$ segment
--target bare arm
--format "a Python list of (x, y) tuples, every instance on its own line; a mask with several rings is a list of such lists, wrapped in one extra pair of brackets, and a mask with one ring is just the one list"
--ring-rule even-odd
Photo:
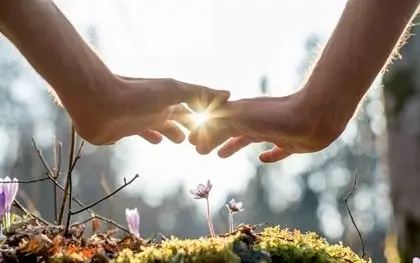
[(113, 75), (109, 70), (83, 40), (74, 28), (51, 0), (0, 0), (0, 30), (22, 53), (39, 74), (48, 82), (57, 93), (70, 115), (78, 115), (86, 113), (85, 107), (99, 107), (98, 99), (92, 100), (93, 95), (97, 97), (98, 89), (103, 89), (98, 93), (105, 97), (107, 93), (104, 89), (105, 85), (99, 85), (112, 79)]
[(190, 142), (196, 146), (198, 152), (205, 154), (210, 152), (223, 142), (227, 141), (218, 151), (219, 156), (226, 158), (248, 145), (252, 143), (264, 141), (276, 144), (273, 148), (260, 154), (260, 160), (267, 163), (279, 161), (295, 153), (317, 152), (327, 147), (340, 136), (364, 95), (386, 62), (412, 18), (419, 4), (420, 0), (348, 0), (340, 20), (303, 88), (297, 92), (288, 96), (280, 97), (259, 97), (229, 102), (219, 118), (215, 118), (210, 125), (202, 125), (195, 129), (189, 137)]
[(340, 20), (312, 72), (307, 82), (301, 91), (304, 96), (305, 104), (311, 105), (312, 110), (323, 112), (322, 121), (319, 125), (321, 130), (329, 126), (333, 129), (331, 133), (341, 133), (354, 113), (359, 103), (379, 72), (380, 72), (412, 18), (420, 2), (419, 0), (349, 0), (345, 8)]

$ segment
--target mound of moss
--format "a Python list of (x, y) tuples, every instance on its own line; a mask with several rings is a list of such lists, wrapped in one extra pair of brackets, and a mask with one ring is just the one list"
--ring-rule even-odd
[(233, 235), (220, 236), (211, 238), (189, 239), (183, 240), (173, 237), (157, 245), (142, 248), (140, 252), (134, 252), (128, 249), (124, 249), (113, 262), (119, 263), (162, 262), (184, 263), (191, 262), (230, 262), (234, 263), (239, 262), (271, 262), (294, 263), (301, 262), (324, 263), (367, 263), (372, 261), (362, 259), (349, 248), (339, 244), (331, 245), (324, 239), (311, 232), (302, 234), (299, 230), (291, 231), (287, 229), (282, 229), (278, 226), (265, 228), (263, 232), (256, 234), (253, 228), (248, 226), (243, 226)]

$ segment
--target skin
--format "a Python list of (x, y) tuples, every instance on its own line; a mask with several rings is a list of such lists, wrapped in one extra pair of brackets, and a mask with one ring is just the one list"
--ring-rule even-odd
[(126, 136), (138, 134), (152, 143), (159, 143), (163, 135), (175, 142), (183, 141), (185, 136), (173, 121), (178, 121), (188, 128), (192, 128), (186, 117), (190, 112), (179, 103), (186, 102), (195, 110), (211, 107), (213, 120), (193, 129), (189, 139), (199, 153), (206, 154), (226, 142), (218, 152), (220, 157), (228, 157), (251, 143), (264, 141), (274, 143), (273, 149), (259, 155), (262, 162), (275, 162), (295, 153), (315, 152), (325, 148), (341, 134), (354, 114), (359, 103), (377, 75), (383, 67), (412, 17), (420, 1), (416, 0), (349, 0), (338, 24), (303, 88), (291, 96), (272, 98), (263, 97), (227, 102), (230, 93), (169, 79), (152, 79), (128, 78), (114, 75), (86, 44), (67, 20), (50, 0), (0, 0), (0, 30), (22, 53), (39, 73), (50, 85), (69, 114), (79, 135), (89, 142), (96, 145), (111, 144)]
[(162, 135), (177, 143), (182, 142), (185, 138), (183, 131), (176, 126), (174, 120), (189, 128), (189, 124), (187, 116), (192, 113), (180, 103), (187, 103), (194, 110), (210, 105), (214, 107), (226, 101), (229, 97), (229, 92), (210, 89), (202, 86), (185, 83), (172, 79), (154, 79), (130, 78), (114, 75), (85, 42), (70, 23), (51, 0), (0, 0), (0, 30), (20, 51), (34, 68), (49, 84), (68, 113), (78, 134), (87, 141), (95, 145), (111, 144), (126, 136), (139, 135), (152, 143), (159, 143), (162, 139)]
[(354, 114), (361, 100), (395, 49), (418, 7), (420, 0), (349, 0), (335, 29), (302, 89), (292, 95), (284, 97), (260, 97), (229, 102), (225, 107), (214, 113), (212, 120), (196, 128), (190, 135), (189, 139), (192, 144), (196, 145), (197, 151), (202, 154), (207, 154), (220, 145), (226, 142), (218, 151), (219, 157), (228, 157), (248, 145), (255, 142), (269, 142), (275, 144), (272, 149), (260, 154), (260, 160), (267, 163), (279, 161), (295, 153), (303, 153), (314, 152), (324, 149), (339, 137)]

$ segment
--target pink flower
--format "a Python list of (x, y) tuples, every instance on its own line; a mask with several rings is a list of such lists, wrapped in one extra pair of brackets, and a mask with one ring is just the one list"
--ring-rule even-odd
[(139, 226), (140, 220), (138, 210), (137, 208), (132, 209), (128, 209), (128, 207), (125, 211), (126, 215), (126, 219), (130, 233), (138, 237), (140, 236), (139, 231)]
[(197, 189), (191, 189), (190, 192), (194, 197), (192, 198), (197, 199), (207, 199), (212, 188), (212, 183), (211, 185), (210, 180), (208, 180), (206, 186), (202, 184), (199, 184), (197, 187)]
[(235, 199), (231, 199), (226, 206), (230, 211), (231, 213), (235, 213), (244, 211), (244, 209), (242, 207), (243, 203), (241, 202), (236, 202)]
[(420, 258), (416, 257), (413, 258), (413, 263), (420, 263)]

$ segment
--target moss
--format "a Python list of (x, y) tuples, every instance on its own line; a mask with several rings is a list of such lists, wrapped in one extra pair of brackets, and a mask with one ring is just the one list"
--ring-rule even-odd
[(114, 262), (121, 263), (154, 262), (237, 262), (282, 262), (287, 263), (302, 262), (325, 263), (366, 263), (372, 261), (362, 259), (349, 248), (345, 247), (341, 244), (329, 245), (325, 239), (319, 237), (314, 233), (309, 232), (304, 234), (297, 230), (292, 232), (287, 229), (281, 229), (279, 226), (266, 228), (263, 232), (259, 234), (255, 242), (250, 241), (248, 237), (240, 232), (235, 235), (225, 237), (203, 238), (193, 240), (189, 239), (183, 240), (173, 237), (160, 245), (155, 247), (146, 247), (139, 253), (134, 253), (127, 249), (122, 251), (119, 256)]

